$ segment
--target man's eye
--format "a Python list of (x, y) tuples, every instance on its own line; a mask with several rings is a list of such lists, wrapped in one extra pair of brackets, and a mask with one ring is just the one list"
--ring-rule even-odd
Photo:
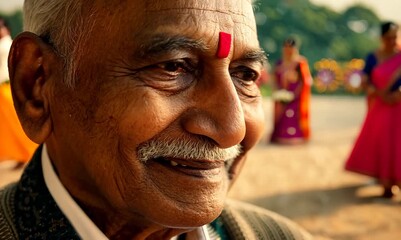
[(156, 65), (157, 68), (164, 70), (168, 72), (182, 73), (183, 72), (189, 72), (193, 71), (193, 67), (187, 61), (183, 60), (175, 60), (177, 61), (172, 61), (164, 62), (157, 64)]
[(188, 88), (196, 80), (197, 76), (197, 63), (191, 59), (181, 58), (183, 59), (175, 59), (167, 61), (156, 63), (142, 68), (137, 71), (135, 78), (142, 81), (146, 85), (155, 89), (167, 92), (170, 94), (175, 94), (180, 92)]
[(261, 74), (260, 73), (260, 72), (246, 66), (239, 66), (230, 70), (230, 72), (232, 79), (235, 84), (238, 93), (244, 100), (247, 99), (253, 99), (258, 96), (260, 95), (259, 89), (255, 83), (259, 78)]
[(231, 76), (239, 80), (245, 81), (247, 82), (252, 81), (252, 82), (256, 81), (259, 77), (259, 73), (247, 67), (240, 67), (231, 72)]

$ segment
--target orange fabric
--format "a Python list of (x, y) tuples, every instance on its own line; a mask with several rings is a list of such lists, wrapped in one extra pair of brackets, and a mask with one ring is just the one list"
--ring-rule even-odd
[(300, 71), (302, 76), (303, 84), (300, 97), (300, 127), (302, 131), (304, 134), (305, 139), (309, 139), (310, 135), (310, 116), (309, 116), (311, 89), (312, 79), (309, 68), (308, 63), (306, 59), (302, 59), (300, 62)]
[(0, 161), (5, 160), (15, 160), (21, 162), (27, 162), (31, 157), (37, 146), (37, 144), (33, 143), (25, 134), (21, 126), (13, 105), (13, 102), (11, 93), (10, 84), (6, 83), (0, 85)]

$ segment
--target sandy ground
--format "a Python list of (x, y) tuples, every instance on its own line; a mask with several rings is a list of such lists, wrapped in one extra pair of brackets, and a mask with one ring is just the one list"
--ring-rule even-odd
[[(391, 200), (377, 198), (381, 193), (381, 189), (372, 179), (359, 175), (343, 171), (343, 164), (349, 153), (364, 117), (366, 108), (364, 99), (356, 97), (327, 97), (313, 96), (312, 101), (312, 137), (310, 143), (297, 146), (285, 146), (266, 144), (267, 134), (271, 132), (272, 105), (269, 99), (265, 99), (266, 128), (264, 138), (251, 153), (240, 177), (230, 193), (230, 197), (240, 199), (269, 209), (288, 217), (298, 223), (314, 235), (317, 240), (335, 239), (342, 240), (394, 240), (401, 239), (401, 196)], [(19, 177), (20, 171), (12, 171), (5, 167), (0, 167), (0, 186)]]
[[(401, 239), (401, 197), (397, 197), (391, 200), (378, 198), (382, 190), (372, 179), (356, 174), (343, 171), (343, 166), (358, 133), (366, 111), (365, 99), (356, 97), (322, 97), (314, 96), (312, 100), (312, 138), (309, 144), (298, 146), (280, 146), (266, 143), (266, 136), (260, 144), (252, 152), (238, 181), (230, 192), (231, 197), (244, 200), (277, 212), (295, 221), (312, 233), (319, 240), (331, 239), (352, 240), (392, 240)], [(266, 117), (266, 134), (271, 132), (271, 121), (272, 103), (267, 99), (265, 103)]]

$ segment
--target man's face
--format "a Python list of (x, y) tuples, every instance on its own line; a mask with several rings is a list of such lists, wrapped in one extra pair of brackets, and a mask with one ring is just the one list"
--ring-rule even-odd
[[(196, 0), (128, 1), (107, 5), (102, 0), (95, 4), (95, 24), (80, 58), (74, 90), (58, 84), (54, 85), (54, 97), (50, 102), (53, 125), (53, 132), (48, 142), (50, 156), (55, 161), (60, 178), (77, 200), (87, 206), (99, 208), (111, 208), (121, 216), (144, 225), (153, 223), (175, 227), (190, 227), (202, 225), (213, 220), (220, 214), (231, 179), (235, 178), (245, 158), (245, 154), (259, 139), (263, 130), (263, 115), (260, 94), (255, 82), (261, 71), (263, 58), (259, 48), (251, 4), (246, 0), (202, 1)], [(218, 58), (219, 32), (229, 33), (233, 37), (228, 58)], [(235, 146), (241, 146), (241, 154), (235, 155)]]

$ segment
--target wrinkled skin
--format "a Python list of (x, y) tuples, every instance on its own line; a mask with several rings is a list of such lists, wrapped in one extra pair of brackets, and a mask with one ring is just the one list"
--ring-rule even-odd
[[(260, 94), (255, 82), (263, 66), (251, 4), (246, 0), (203, 0), (168, 0), (142, 1), (136, 0), (109, 4), (113, 1), (97, 1), (83, 14), (94, 14), (96, 22), (81, 52), (75, 88), (69, 88), (59, 82), (64, 76), (60, 58), (44, 43), (29, 34), (21, 35), (14, 43), (11, 60), (11, 73), (17, 110), (27, 134), (38, 143), (46, 142), (50, 157), (63, 184), (100, 229), (110, 238), (165, 239), (213, 221), (221, 213), (229, 186), (237, 176), (244, 162), (247, 151), (255, 145), (263, 131), (263, 115)], [(214, 164), (215, 159), (206, 159), (201, 163), (213, 170), (196, 170), (194, 174), (181, 173), (153, 158), (146, 163), (138, 161), (136, 152), (139, 145), (154, 138), (161, 139), (185, 138), (191, 141), (207, 141), (221, 148), (227, 148), (240, 144), (243, 151), (232, 165)], [(229, 57), (220, 59), (216, 57), (220, 31), (231, 33), (233, 40)], [(179, 38), (191, 43), (191, 47), (171, 43)], [(23, 68), (22, 62), (31, 64), (42, 71)], [(165, 45), (159, 43), (165, 38), (174, 39)], [(21, 76), (31, 81), (20, 81)], [(26, 57), (31, 50), (32, 57)]]

